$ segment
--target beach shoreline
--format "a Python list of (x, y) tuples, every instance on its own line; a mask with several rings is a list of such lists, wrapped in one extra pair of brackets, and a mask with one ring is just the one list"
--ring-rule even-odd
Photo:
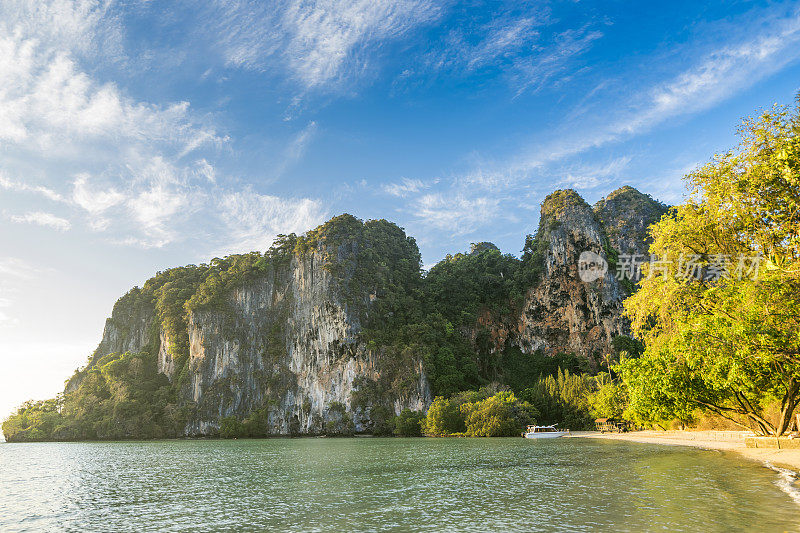
[(591, 438), (677, 446), (686, 446), (703, 449), (734, 452), (745, 459), (760, 462), (771, 468), (775, 467), (800, 472), (800, 449), (754, 448), (747, 448), (744, 441), (744, 434), (739, 432), (693, 431), (637, 431), (625, 433), (602, 433), (595, 431), (572, 432), (571, 438)]

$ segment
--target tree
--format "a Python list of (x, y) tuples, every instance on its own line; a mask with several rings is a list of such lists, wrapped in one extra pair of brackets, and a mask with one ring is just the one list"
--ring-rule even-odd
[[(794, 109), (778, 106), (756, 118), (745, 120), (739, 132), (741, 143), (736, 149), (718, 156), (685, 178), (691, 195), (685, 203), (673, 209), (652, 227), (652, 251), (660, 261), (649, 266), (637, 292), (625, 302), (626, 314), (631, 318), (633, 331), (647, 345), (643, 358), (625, 361), (620, 368), (630, 395), (629, 415), (640, 422), (655, 423), (669, 418), (690, 419), (695, 410), (707, 410), (765, 435), (783, 435), (800, 398), (800, 132), (800, 97)], [(765, 410), (776, 403), (780, 414), (770, 419)]]
[(245, 429), (241, 421), (240, 421), (235, 417), (231, 416), (220, 419), (220, 437), (227, 439), (236, 438), (245, 436)]
[(461, 405), (460, 410), (465, 417), (466, 435), (474, 437), (495, 437), (518, 436), (525, 425), (533, 422), (537, 413), (535, 408), (528, 402), (520, 402), (512, 392), (506, 391), (476, 402), (470, 402)]
[(557, 369), (555, 376), (551, 375), (543, 376), (531, 387), (524, 390), (519, 394), (521, 398), (531, 403), (539, 413), (539, 418), (542, 423), (549, 424), (556, 423), (571, 429), (583, 429), (591, 427), (592, 421), (588, 399), (592, 389), (592, 379), (585, 375), (572, 374), (567, 370)]
[(397, 416), (393, 418), (394, 434), (403, 437), (418, 437), (422, 435), (422, 429), (421, 424), (425, 417), (424, 413), (420, 412), (416, 412), (406, 408)]
[(424, 434), (430, 436), (446, 436), (455, 433), (463, 432), (465, 428), (463, 419), (458, 404), (454, 401), (438, 396), (434, 400), (428, 410), (425, 418), (421, 423)]
[(628, 394), (626, 386), (619, 379), (611, 379), (605, 374), (599, 374), (595, 379), (597, 383), (597, 390), (589, 396), (589, 402), (593, 416), (596, 418), (622, 418), (625, 409), (628, 403)]

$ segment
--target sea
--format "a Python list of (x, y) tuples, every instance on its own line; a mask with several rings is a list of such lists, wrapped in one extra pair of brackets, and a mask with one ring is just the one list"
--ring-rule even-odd
[(726, 452), (615, 441), (574, 438), (531, 440), (516, 438), (278, 438), (254, 440), (183, 440), (68, 443), (0, 444), (0, 531), (132, 531), (726, 531), (800, 531), (800, 492), (796, 473), (748, 461)]

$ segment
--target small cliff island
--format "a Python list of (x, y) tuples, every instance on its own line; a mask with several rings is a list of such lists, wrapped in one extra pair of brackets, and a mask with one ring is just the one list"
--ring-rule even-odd
[[(495, 388), (518, 391), (533, 384), (547, 365), (595, 370), (628, 332), (621, 305), (633, 287), (614, 277), (617, 254), (647, 253), (647, 227), (661, 218), (667, 207), (630, 187), (622, 187), (591, 207), (573, 190), (557, 190), (543, 201), (538, 231), (525, 239), (522, 258), (503, 254), (491, 243), (475, 243), (470, 252), (448, 256), (424, 274), (416, 241), (393, 223), (341, 215), (303, 235), (280, 235), (268, 251), (237, 255), (159, 272), (140, 288), (135, 287), (116, 302), (99, 345), (83, 369), (77, 370), (58, 399), (28, 405), (35, 421), (25, 416), (25, 406), (2, 426), (8, 441), (149, 438), (220, 435), (247, 428), (248, 435), (386, 434), (395, 414), (425, 411), (435, 398), (494, 384)], [(577, 272), (580, 253), (591, 250), (610, 264), (607, 272), (592, 282), (581, 281)]]

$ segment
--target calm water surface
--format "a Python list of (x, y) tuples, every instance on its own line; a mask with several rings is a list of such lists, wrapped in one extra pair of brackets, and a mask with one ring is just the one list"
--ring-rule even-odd
[(722, 453), (674, 447), (585, 439), (526, 440), (522, 439), (355, 439), (273, 439), (269, 440), (14, 444), (0, 444), (0, 532), (54, 530), (82, 531), (397, 530), (567, 530), (800, 531), (800, 506), (778, 487), (779, 476), (771, 470)]

